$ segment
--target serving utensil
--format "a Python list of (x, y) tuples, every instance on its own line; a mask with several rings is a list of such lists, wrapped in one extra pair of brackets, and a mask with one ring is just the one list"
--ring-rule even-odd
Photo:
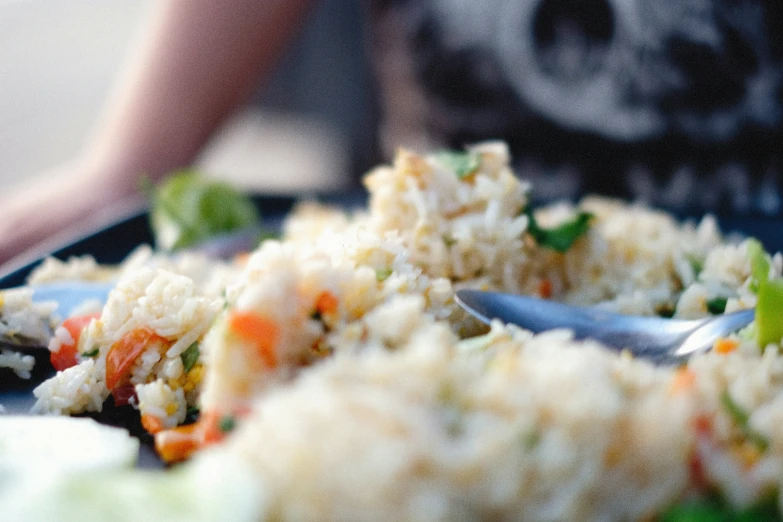
[(572, 330), (576, 339), (593, 339), (618, 350), (628, 349), (635, 356), (649, 359), (660, 364), (675, 364), (683, 361), (693, 354), (710, 350), (716, 340), (749, 325), (754, 320), (754, 309), (747, 310), (695, 320), (684, 320), (624, 315), (607, 311), (596, 307), (580, 307), (526, 296), (465, 289), (456, 292), (456, 301), (468, 312), (481, 321), (488, 324), (494, 319), (513, 324), (536, 333), (557, 329)]

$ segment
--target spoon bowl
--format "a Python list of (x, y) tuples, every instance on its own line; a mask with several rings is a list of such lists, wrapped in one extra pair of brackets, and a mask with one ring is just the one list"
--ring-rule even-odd
[(716, 340), (751, 324), (755, 315), (752, 309), (695, 320), (684, 320), (624, 315), (592, 307), (580, 307), (526, 296), (465, 289), (456, 292), (456, 301), (469, 313), (481, 321), (488, 324), (494, 319), (513, 324), (536, 333), (557, 329), (572, 330), (576, 339), (593, 339), (609, 347), (620, 350), (627, 349), (637, 357), (647, 358), (658, 364), (676, 364), (684, 361), (693, 354), (708, 351)]

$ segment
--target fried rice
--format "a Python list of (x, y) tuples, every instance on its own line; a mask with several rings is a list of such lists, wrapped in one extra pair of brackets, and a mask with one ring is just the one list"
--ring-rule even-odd
[[(364, 178), (370, 197), (367, 209), (356, 214), (307, 202), (287, 218), (281, 239), (264, 241), (257, 250), (230, 263), (215, 264), (200, 258), (165, 258), (144, 249), (112, 272), (117, 286), (100, 312), (71, 343), (78, 344), (77, 363), (35, 389), (37, 413), (74, 414), (100, 410), (107, 399), (121, 395), (136, 408), (165, 460), (181, 460), (202, 447), (249, 462), (263, 488), (268, 520), (651, 520), (683, 501), (718, 496), (737, 511), (778, 496), (783, 478), (783, 362), (779, 342), (758, 347), (752, 325), (679, 367), (659, 366), (589, 341), (578, 341), (566, 330), (535, 334), (496, 321), (489, 329), (467, 315), (454, 301), (455, 289), (470, 288), (511, 292), (631, 314), (695, 318), (709, 316), (717, 299), (726, 313), (757, 306), (748, 240), (724, 237), (711, 216), (688, 224), (648, 207), (595, 197), (534, 209), (536, 223), (555, 228), (582, 212), (591, 215), (590, 228), (563, 253), (540, 244), (531, 234), (530, 185), (510, 170), (507, 146), (492, 141), (467, 148), (478, 161), (469, 172), (430, 156), (400, 150), (392, 165), (378, 167)], [(83, 258), (60, 266), (50, 263), (36, 278), (95, 277)], [(780, 277), (783, 256), (769, 257), (769, 277)], [(198, 422), (188, 425), (188, 411), (201, 410)]]

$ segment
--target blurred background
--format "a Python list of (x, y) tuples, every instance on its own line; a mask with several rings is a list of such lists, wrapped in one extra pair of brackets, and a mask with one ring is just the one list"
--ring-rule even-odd
[[(365, 170), (373, 160), (373, 107), (369, 94), (361, 9), (356, 0), (324, 0), (317, 5), (298, 40), (293, 42), (271, 83), (256, 93), (252, 104), (240, 111), (210, 143), (198, 164), (207, 173), (252, 189), (276, 192), (338, 189), (356, 181), (355, 173)], [(67, 160), (84, 145), (119, 73), (151, 18), (154, 0), (0, 0), (0, 186), (7, 189)]]

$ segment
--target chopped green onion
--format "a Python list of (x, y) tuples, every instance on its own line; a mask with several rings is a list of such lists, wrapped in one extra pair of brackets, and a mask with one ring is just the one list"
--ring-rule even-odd
[(382, 282), (386, 280), (393, 272), (394, 271), (390, 268), (385, 268), (387, 269), (380, 269), (376, 270), (376, 278), (378, 282)]
[(100, 348), (96, 347), (91, 350), (82, 354), (85, 357), (94, 357), (98, 356), (99, 352), (99, 349)]
[(589, 230), (590, 222), (594, 216), (588, 212), (579, 212), (571, 219), (552, 229), (545, 229), (540, 227), (535, 218), (533, 210), (528, 206), (524, 211), (529, 220), (527, 231), (536, 241), (540, 245), (561, 252), (567, 251), (577, 239), (583, 235)]
[(523, 434), (522, 439), (523, 447), (527, 453), (535, 449), (540, 443), (542, 439), (542, 434), (537, 428), (533, 428)]
[(758, 240), (752, 238), (747, 241), (747, 251), (751, 266), (751, 272), (753, 279), (751, 289), (757, 291), (761, 283), (768, 280), (770, 267), (766, 252), (761, 244)]
[(691, 267), (693, 271), (694, 277), (698, 278), (699, 274), (703, 271), (703, 261), (694, 255), (686, 255), (686, 258)]
[(768, 448), (769, 444), (768, 440), (761, 434), (752, 429), (749, 425), (749, 413), (733, 399), (727, 390), (724, 390), (720, 397), (721, 403), (733, 421), (743, 433), (746, 439), (757, 447), (762, 452)]
[(186, 411), (186, 415), (185, 424), (190, 424), (194, 422), (199, 418), (200, 414), (200, 407), (193, 405), (195, 406), (188, 406)]
[(715, 315), (724, 314), (728, 298), (719, 296), (706, 301), (706, 306), (709, 313)]
[(187, 373), (194, 367), (198, 360), (200, 355), (200, 349), (198, 343), (193, 343), (180, 355), (185, 373)]
[(236, 421), (234, 417), (230, 415), (224, 415), (220, 420), (218, 426), (219, 430), (224, 433), (228, 433), (234, 430), (236, 426)]
[(455, 173), (459, 179), (463, 179), (474, 173), (479, 169), (481, 162), (481, 154), (476, 152), (466, 151), (443, 150), (435, 153), (434, 160), (443, 167)]
[(757, 301), (755, 319), (758, 347), (763, 348), (770, 344), (779, 344), (783, 338), (783, 286), (783, 278), (769, 279), (770, 266), (767, 255), (760, 242), (754, 239), (750, 239), (747, 246), (753, 280), (751, 287), (757, 292)]
[(442, 237), (442, 239), (444, 243), (447, 247), (451, 247), (457, 243), (457, 240), (452, 237), (448, 235), (444, 234)]

